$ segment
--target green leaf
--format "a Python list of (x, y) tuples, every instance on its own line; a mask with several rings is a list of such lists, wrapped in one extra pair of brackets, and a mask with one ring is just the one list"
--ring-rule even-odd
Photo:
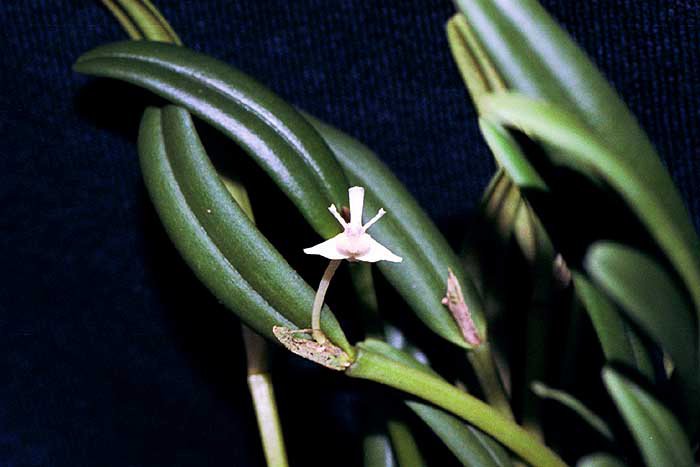
[(363, 441), (363, 467), (396, 467), (396, 460), (392, 448), (391, 440), (385, 431), (375, 431), (365, 434)]
[(643, 459), (648, 466), (663, 466), (694, 467), (692, 451), (685, 434), (678, 422), (669, 410), (657, 400), (636, 384), (611, 368), (604, 368), (603, 373), (603, 379), (607, 388), (624, 419), (641, 451)]
[(146, 39), (154, 41), (168, 42), (180, 45), (182, 44), (179, 38), (172, 28), (159, 11), (147, 0), (102, 0), (107, 7), (117, 18), (130, 35), (135, 38), (131, 31), (135, 28), (139, 30), (139, 34)]
[(554, 389), (547, 386), (539, 381), (536, 381), (531, 384), (532, 391), (538, 396), (544, 399), (550, 399), (556, 401), (565, 406), (577, 414), (593, 428), (610, 441), (614, 440), (613, 434), (605, 421), (573, 396), (563, 391)]
[[(413, 411), (432, 429), (461, 463), (466, 466), (499, 467), (512, 465), (509, 455), (502, 446), (479, 430), (465, 423), (458, 418), (429, 404), (410, 400), (405, 403)], [(396, 362), (424, 372), (436, 378), (443, 379), (434, 370), (416, 360), (408, 354), (384, 342), (374, 339), (368, 339), (362, 342), (363, 348), (382, 355)]]
[(627, 246), (610, 242), (597, 242), (589, 249), (585, 261), (586, 269), (597, 285), (603, 290), (625, 310), (631, 318), (669, 354), (678, 369), (690, 376), (696, 373), (697, 352), (695, 346), (696, 339), (692, 313), (687, 299), (662, 267), (646, 255)]
[(561, 162), (576, 170), (586, 166), (594, 171), (620, 194), (646, 227), (681, 275), (695, 303), (696, 311), (700, 315), (700, 243), (678, 193), (664, 169), (649, 173), (643, 166), (620, 156), (619, 151), (611, 149), (575, 115), (550, 103), (533, 99), (520, 95), (507, 93), (482, 98), (486, 118), (499, 124), (522, 129), (535, 139), (560, 149), (567, 156)]
[(698, 351), (695, 345), (697, 340), (691, 307), (686, 297), (664, 269), (650, 257), (627, 246), (610, 242), (598, 242), (589, 249), (585, 261), (586, 269), (598, 286), (608, 294), (670, 357), (674, 363), (678, 374), (677, 382), (682, 392), (682, 400), (687, 414), (688, 428), (691, 433), (696, 429), (700, 412), (700, 378), (698, 372)]
[(619, 363), (631, 368), (635, 368), (650, 381), (654, 381), (654, 370), (652, 361), (638, 337), (633, 330), (623, 319), (613, 303), (582, 274), (575, 271), (572, 275), (576, 293), (586, 309), (602, 347), (603, 352), (608, 362)]
[(669, 192), (674, 191), (667, 173), (657, 156), (649, 140), (623, 102), (586, 55), (540, 5), (536, 0), (456, 0), (457, 7), (465, 16), (469, 24), (510, 89), (535, 97), (544, 99), (575, 113), (598, 136), (610, 146), (617, 149), (623, 160), (638, 165), (641, 172), (665, 179), (663, 190)]
[(142, 41), (130, 41), (111, 44), (96, 48), (80, 57), (73, 68), (78, 72), (119, 79), (141, 86), (180, 105), (220, 130), (239, 144), (270, 176), (292, 201), (315, 230), (325, 239), (339, 233), (337, 222), (326, 211), (331, 202), (341, 206), (347, 204), (347, 182), (340, 167), (322, 138), (293, 107), (248, 76), (217, 60), (174, 45)]
[(454, 319), (441, 301), (445, 294), (448, 267), (455, 271), (473, 319), (482, 339), (486, 337), (486, 325), (483, 315), (481, 300), (472, 281), (464, 272), (460, 261), (445, 239), (408, 191), (371, 150), (356, 140), (336, 129), (306, 114), (309, 121), (328, 143), (351, 183), (365, 187), (367, 212), (374, 212), (383, 206), (389, 214), (372, 228), (372, 235), (380, 242), (391, 246), (392, 251), (404, 258), (402, 264), (378, 263), (378, 267), (426, 325), (447, 340), (464, 347), (472, 347), (465, 340)]
[(390, 418), (387, 423), (387, 428), (391, 441), (396, 459), (398, 463), (398, 467), (426, 467), (427, 463), (418, 447), (418, 444), (413, 434), (405, 421), (401, 418)]
[(513, 465), (507, 453), (502, 447), (491, 438), (453, 416), (428, 404), (410, 401), (406, 404), (430, 427), (464, 466), (477, 467), (504, 467)]
[(504, 91), (506, 89), (502, 79), (483, 47), (479, 42), (464, 16), (460, 14), (455, 14), (446, 25), (448, 41), (452, 55), (470, 94), (472, 100), (478, 108), (480, 96), (490, 92)]
[(513, 182), (521, 189), (528, 189), (544, 191), (548, 191), (547, 185), (534, 168), (523, 153), (518, 144), (508, 131), (503, 128), (488, 121), (480, 118), (479, 121), (481, 132), (498, 163), (505, 171)]
[[(213, 167), (198, 138), (189, 114), (183, 109), (169, 105), (162, 112), (151, 108), (144, 114), (139, 135), (139, 154), (145, 182), (158, 213), (171, 239), (193, 271), (217, 298), (259, 333), (274, 339), (271, 328), (275, 325), (293, 328), (307, 327), (310, 322), (314, 292), (288, 264), (260, 232), (236, 203)], [(348, 352), (351, 348), (332, 314), (327, 309), (323, 315), (322, 327), (331, 340)]]
[(595, 453), (586, 456), (580, 459), (577, 463), (577, 467), (624, 467), (625, 465), (622, 461), (611, 455), (604, 453)]

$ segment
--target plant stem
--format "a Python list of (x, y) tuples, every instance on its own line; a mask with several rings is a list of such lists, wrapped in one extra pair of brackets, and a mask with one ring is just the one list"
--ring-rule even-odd
[(288, 463), (271, 378), (268, 371), (267, 343), (264, 339), (243, 324), (242, 329), (247, 359), (248, 369), (247, 380), (255, 411), (264, 453), (268, 467), (287, 467)]
[(480, 385), (489, 404), (499, 411), (502, 415), (510, 420), (514, 420), (514, 416), (510, 404), (509, 399), (504, 389), (497, 371), (491, 350), (488, 342), (485, 342), (480, 345), (468, 351), (467, 356), (474, 370)]
[(342, 260), (331, 260), (322, 277), (314, 301), (312, 311), (312, 334), (314, 339), (320, 344), (324, 343), (328, 340), (321, 330), (320, 319), (325, 297), (330, 281), (338, 268)]
[(437, 378), (423, 371), (407, 366), (366, 349), (359, 343), (357, 358), (346, 372), (349, 376), (378, 382), (422, 398), (458, 416), (492, 436), (533, 466), (558, 467), (566, 465), (558, 455), (542, 444), (533, 436), (515, 423), (502, 415), (495, 409), (476, 398)]

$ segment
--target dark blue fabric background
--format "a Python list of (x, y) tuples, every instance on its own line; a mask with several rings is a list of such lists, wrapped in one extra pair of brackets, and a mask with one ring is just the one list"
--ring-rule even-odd
[[(0, 5), (2, 39), (0, 95), (0, 265), (0, 466), (128, 466), (261, 465), (262, 459), (244, 379), (244, 367), (237, 320), (218, 307), (180, 261), (159, 226), (140, 178), (134, 144), (143, 95), (113, 83), (98, 83), (70, 71), (76, 56), (102, 43), (126, 38), (116, 22), (97, 2), (60, 0), (4, 0)], [(495, 166), (477, 132), (474, 113), (448, 52), (443, 25), (454, 10), (449, 1), (209, 0), (191, 1), (160, 0), (156, 2), (187, 45), (229, 62), (261, 80), (285, 98), (354, 135), (376, 150), (439, 224), (456, 239)], [(653, 140), (681, 190), (696, 221), (700, 215), (700, 67), (698, 3), (678, 0), (545, 0), (545, 4), (610, 77)], [(311, 389), (316, 373), (303, 368), (301, 375), (280, 368), (282, 412), (297, 419), (297, 427), (286, 427), (296, 443), (291, 452), (297, 465), (324, 464), (305, 460), (314, 448), (304, 430), (319, 431), (320, 442), (353, 435), (352, 394)], [(293, 397), (308, 386), (318, 406), (335, 408), (314, 422), (304, 422), (306, 399)], [(347, 427), (333, 435), (324, 423)], [(358, 462), (357, 454), (347, 455), (347, 466)]]

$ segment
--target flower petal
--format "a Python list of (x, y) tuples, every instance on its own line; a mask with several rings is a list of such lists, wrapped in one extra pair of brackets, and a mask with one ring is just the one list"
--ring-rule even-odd
[(355, 186), (348, 189), (350, 209), (350, 225), (359, 230), (362, 226), (362, 222), (364, 198), (365, 192), (363, 187)]
[(303, 250), (305, 254), (319, 255), (332, 260), (347, 259), (348, 257), (340, 253), (337, 248), (337, 240), (346, 234), (342, 233), (332, 238), (314, 246)]
[(402, 262), (402, 258), (396, 255), (368, 235), (370, 243), (370, 250), (363, 255), (354, 258), (359, 261), (372, 262), (383, 261), (398, 262)]

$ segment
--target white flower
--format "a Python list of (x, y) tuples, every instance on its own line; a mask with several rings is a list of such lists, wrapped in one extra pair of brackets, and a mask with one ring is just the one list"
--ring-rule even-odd
[(332, 260), (346, 259), (350, 261), (356, 261), (375, 262), (384, 260), (394, 262), (401, 262), (402, 258), (394, 254), (366, 233), (367, 229), (380, 219), (386, 212), (382, 209), (369, 221), (362, 226), (362, 219), (364, 199), (364, 187), (352, 187), (348, 189), (350, 206), (350, 220), (348, 224), (339, 213), (335, 205), (330, 205), (329, 210), (343, 227), (344, 231), (330, 239), (310, 248), (304, 249), (304, 253), (320, 255)]

